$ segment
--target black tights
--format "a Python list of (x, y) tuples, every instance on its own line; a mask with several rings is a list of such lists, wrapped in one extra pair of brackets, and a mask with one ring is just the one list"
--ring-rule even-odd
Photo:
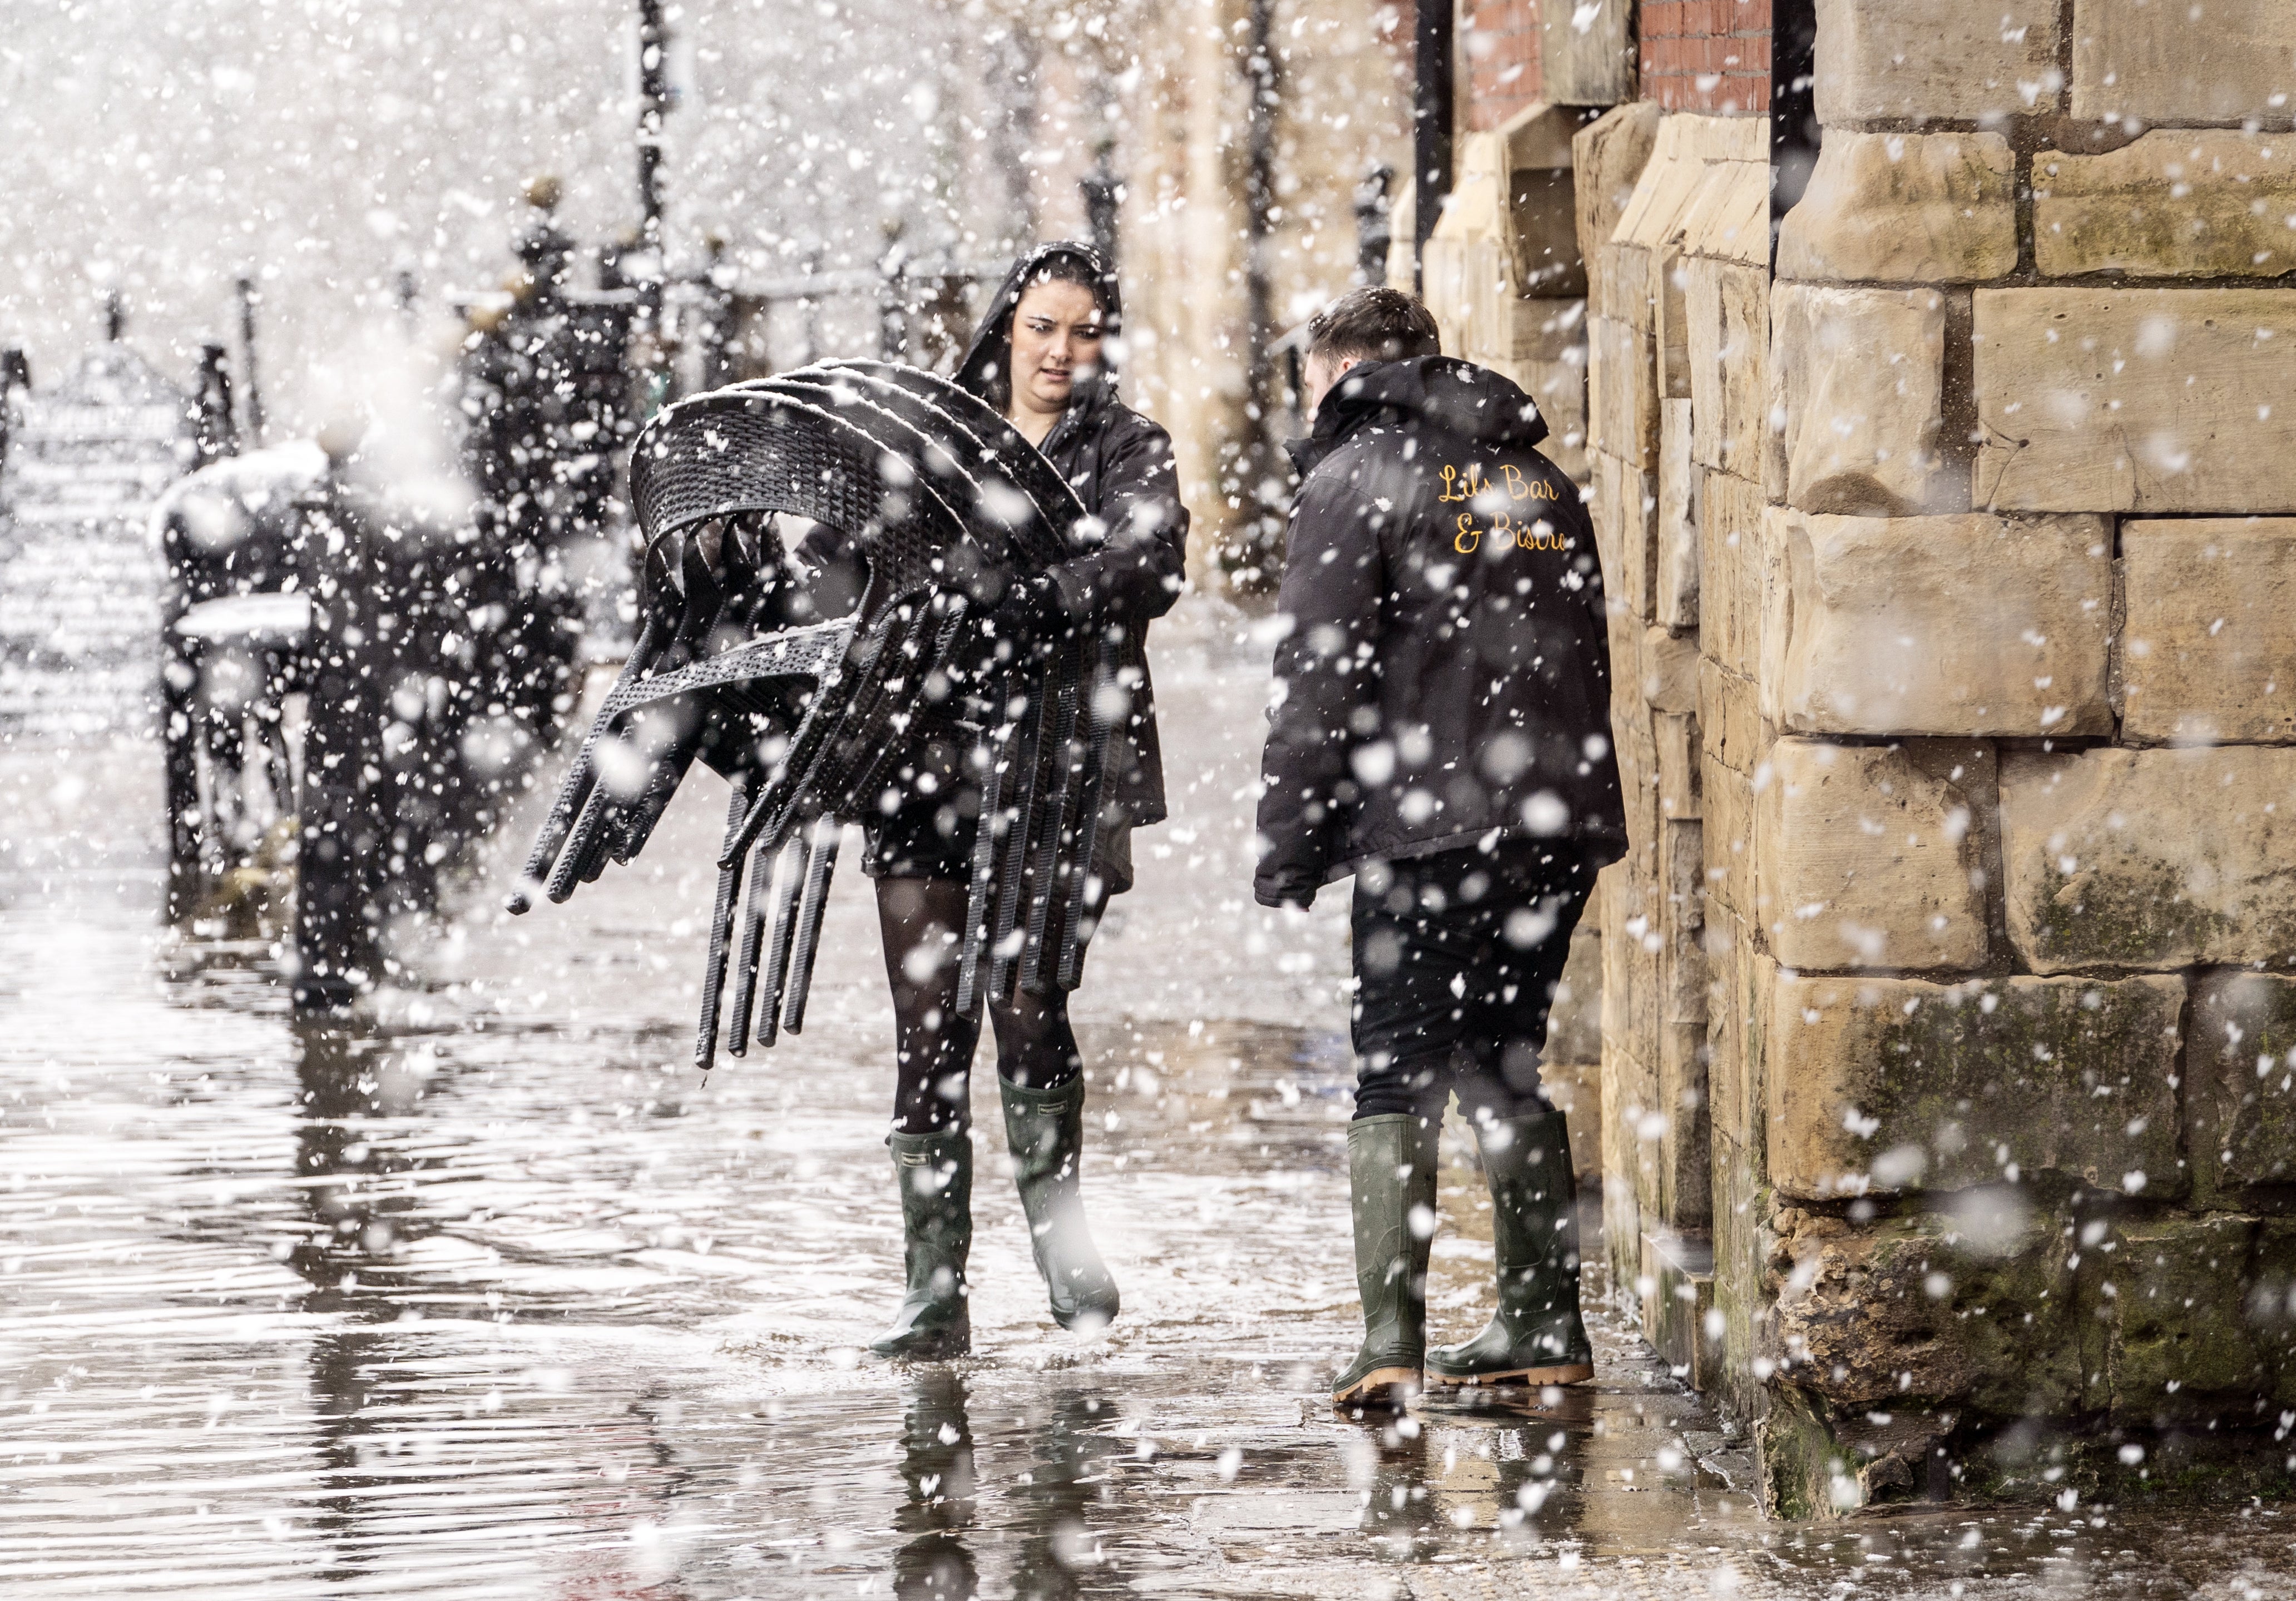
[[(965, 1018), (954, 1016), (968, 890), (963, 882), (920, 877), (877, 878), (876, 894), (887, 968), (896, 1016), (898, 1071), (894, 1126), (896, 1132), (920, 1134), (969, 1127), (969, 1070), (980, 1036), (979, 1011)], [(1041, 1090), (1060, 1088), (1080, 1072), (1080, 1055), (1062, 992), (1040, 998), (1016, 986), (1011, 1001), (989, 1004), (1000, 1075), (1020, 1087)]]

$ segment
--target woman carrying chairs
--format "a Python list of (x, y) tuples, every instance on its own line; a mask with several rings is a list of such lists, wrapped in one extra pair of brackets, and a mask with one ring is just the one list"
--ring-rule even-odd
[[(1160, 753), (1142, 644), (1148, 622), (1169, 610), (1181, 586), (1188, 516), (1179, 499), (1168, 434), (1117, 398), (1113, 358), (1121, 308), (1115, 278), (1087, 246), (1053, 242), (1020, 258), (989, 304), (956, 380), (1006, 419), (1066, 478), (1086, 514), (1080, 553), (1009, 587), (993, 612), (992, 632), (1030, 649), (1079, 637), (1106, 668), (1089, 713), (1108, 725), (1091, 879), (1073, 886), (1086, 935), (1110, 896), (1131, 886), (1130, 828), (1165, 817)], [(980, 1032), (980, 1004), (960, 1012), (959, 964), (982, 804), (978, 734), (964, 726), (954, 698), (924, 707), (907, 756), (886, 775), (876, 819), (864, 825), (898, 1026), (897, 1086), (890, 1147), (902, 1200), (907, 1289), (890, 1327), (869, 1349), (879, 1358), (929, 1361), (964, 1354), (971, 1346), (965, 1271), (971, 1236), (970, 1068)], [(1035, 1253), (1056, 1321), (1067, 1328), (1103, 1327), (1118, 1313), (1119, 1295), (1086, 1229), (1078, 1192), (1085, 1082), (1064, 993), (1078, 976), (1072, 959), (1065, 974), (1028, 962), (1009, 992), (988, 986), (1004, 1118)], [(1010, 960), (1025, 931), (1013, 930), (996, 954)]]
[[(722, 1031), (733, 1055), (800, 1030), (840, 823), (864, 822), (898, 1029), (898, 1084), (891, 1147), (903, 1203), (907, 1292), (875, 1355), (938, 1360), (969, 1350), (970, 1075), (984, 999), (996, 1037), (1004, 1118), (1037, 1263), (1063, 1327), (1102, 1326), (1117, 1313), (1119, 1295), (1085, 1228), (1078, 1196), (1084, 1080), (1065, 1002), (1108, 896), (1131, 885), (1129, 829), (1166, 814), (1143, 634), (1180, 589), (1186, 529), (1166, 432), (1117, 400), (1109, 356), (1120, 316), (1115, 282), (1087, 247), (1054, 243), (1020, 260), (993, 301), (956, 383), (882, 362), (829, 362), (679, 401), (651, 421), (633, 449), (630, 494), (648, 541), (638, 638), (538, 833), (511, 910), (565, 899), (613, 862), (635, 859), (693, 765), (709, 765), (733, 787), (701, 991), (694, 1061), (708, 1071)], [(806, 527), (797, 560), (786, 558), (781, 518)]]

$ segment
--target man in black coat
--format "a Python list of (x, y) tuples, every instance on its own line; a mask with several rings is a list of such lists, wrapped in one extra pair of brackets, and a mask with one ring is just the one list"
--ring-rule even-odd
[[(1440, 355), (1432, 317), (1409, 295), (1373, 287), (1353, 291), (1313, 321), (1307, 375), (1316, 426), (1294, 453), (1304, 480), (1292, 511), (1279, 608), (1292, 625), (1275, 658), (1277, 688), (1263, 765), (1256, 896), (1264, 905), (1308, 905), (1322, 885), (1354, 874), (1355, 1047), (1362, 1066), (1349, 1147), (1357, 1270), (1367, 1333), (1357, 1359), (1334, 1380), (1335, 1401), (1356, 1408), (1396, 1406), (1423, 1385), (1563, 1385), (1592, 1376), (1592, 1355), (1578, 1310), (1575, 1190), (1563, 1116), (1544, 1099), (1538, 1072), (1549, 1006), (1597, 869), (1625, 854), (1622, 797), (1611, 741), (1604, 590), (1589, 520), (1573, 483), (1536, 448), (1548, 430), (1528, 396), (1497, 372)], [(1499, 1307), (1488, 1327), (1462, 1346), (1425, 1349), (1423, 1283), (1434, 1221), (1437, 1134), (1453, 1090), (1473, 1124), (1494, 1201)]]

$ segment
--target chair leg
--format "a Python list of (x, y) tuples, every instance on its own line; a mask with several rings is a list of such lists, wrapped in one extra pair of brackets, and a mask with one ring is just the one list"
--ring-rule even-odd
[(775, 891), (773, 930), (763, 974), (757, 1037), (760, 1047), (770, 1047), (778, 1040), (801, 886), (807, 879), (810, 848), (802, 830), (781, 850)]
[[(583, 816), (596, 783), (595, 749), (612, 717), (602, 712), (584, 739), (530, 851), (521, 875), (521, 883), (536, 882), (550, 872), (566, 845), (578, 819)], [(617, 694), (638, 681), (653, 660), (657, 625), (651, 617), (644, 622), (614, 688)], [(522, 888), (509, 897), (509, 910), (515, 914), (527, 911), (532, 903)]]
[(1068, 826), (1068, 812), (1078, 759), (1075, 737), (1078, 708), (1071, 649), (1063, 656), (1057, 684), (1053, 691), (1054, 721), (1051, 743), (1054, 783), (1036, 848), (1035, 881), (1031, 889), (1026, 943), (1020, 984), (1033, 992), (1043, 992), (1045, 946), (1060, 861), (1061, 836)]
[(807, 870), (802, 901), (792, 952), (789, 996), (785, 1005), (783, 1025), (791, 1035), (801, 1033), (829, 884), (837, 857), (840, 825), (835, 818), (824, 817), (814, 827), (815, 837)]
[(746, 901), (742, 918), (742, 931), (735, 968), (734, 988), (728, 1040), (729, 1053), (738, 1058), (746, 1056), (765, 936), (770, 915), (774, 860), (763, 848), (752, 849), (748, 857)]
[[(709, 935), (708, 951), (694, 1053), (696, 1066), (707, 1073), (714, 1063), (732, 927), (739, 900), (742, 860), (737, 856), (734, 866), (720, 871)], [(738, 828), (747, 808), (748, 784), (738, 779), (732, 787), (727, 820), (728, 834)]]

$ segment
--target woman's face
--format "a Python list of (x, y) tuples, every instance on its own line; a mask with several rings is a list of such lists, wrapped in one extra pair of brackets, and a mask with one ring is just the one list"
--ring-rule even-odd
[(1013, 323), (1011, 381), (1014, 410), (1056, 414), (1067, 407), (1078, 379), (1098, 366), (1101, 358), (1102, 314), (1094, 292), (1083, 285), (1059, 280), (1032, 283), (1018, 300)]

